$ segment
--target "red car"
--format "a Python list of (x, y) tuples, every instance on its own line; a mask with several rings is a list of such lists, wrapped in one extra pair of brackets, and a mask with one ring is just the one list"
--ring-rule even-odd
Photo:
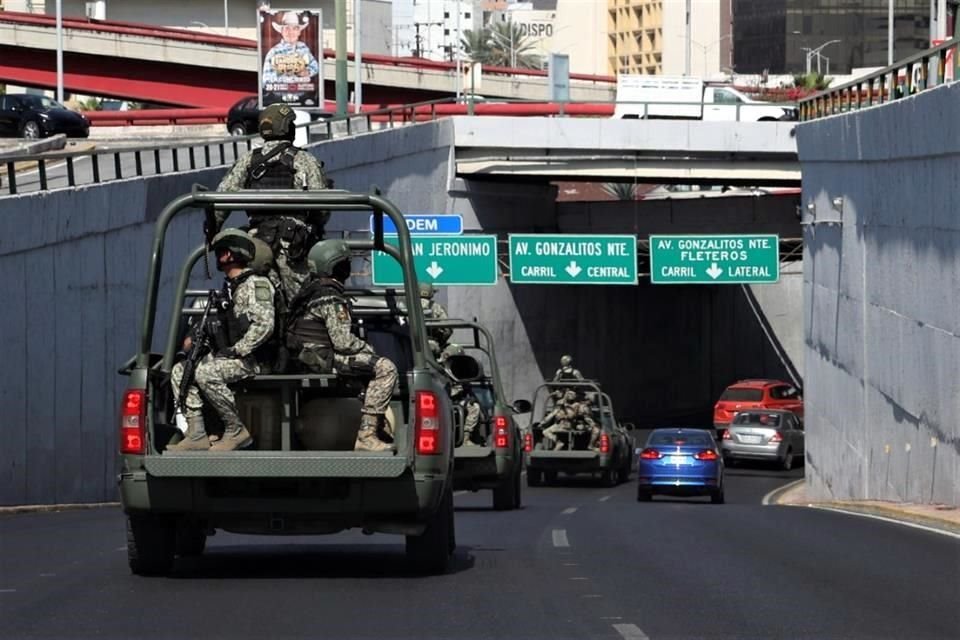
[(716, 429), (721, 430), (727, 427), (736, 413), (749, 409), (776, 409), (792, 411), (802, 420), (803, 416), (803, 401), (799, 391), (793, 384), (779, 380), (761, 379), (740, 380), (727, 388), (715, 405), (713, 421)]

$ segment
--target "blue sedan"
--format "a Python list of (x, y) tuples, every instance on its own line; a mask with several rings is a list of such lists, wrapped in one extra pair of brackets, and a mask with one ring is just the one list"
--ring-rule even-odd
[(678, 496), (696, 496), (709, 495), (714, 504), (724, 503), (723, 472), (723, 460), (717, 444), (709, 430), (684, 428), (670, 428), (652, 430), (644, 449), (638, 451), (638, 501), (650, 501), (655, 493)]

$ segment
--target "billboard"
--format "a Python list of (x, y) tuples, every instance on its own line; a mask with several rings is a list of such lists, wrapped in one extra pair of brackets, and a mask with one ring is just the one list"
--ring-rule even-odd
[(258, 9), (259, 99), (261, 109), (266, 105), (281, 102), (303, 109), (323, 109), (324, 103), (322, 29), (321, 10)]

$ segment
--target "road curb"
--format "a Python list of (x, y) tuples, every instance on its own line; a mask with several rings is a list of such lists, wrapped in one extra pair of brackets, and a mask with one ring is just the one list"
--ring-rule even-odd
[(766, 494), (762, 500), (762, 504), (766, 506), (782, 504), (779, 502), (782, 497), (795, 488), (803, 484), (805, 480), (803, 477), (773, 490)]
[(31, 513), (54, 512), (73, 510), (89, 510), (103, 508), (119, 507), (121, 502), (105, 502), (103, 503), (76, 503), (45, 505), (0, 506), (0, 515), (9, 514)]
[[(81, 153), (93, 151), (96, 147), (96, 143), (88, 142), (76, 143), (72, 148), (65, 147), (58, 150), (59, 152)], [(38, 169), (38, 161), (23, 161), (21, 162), (14, 162), (14, 172), (18, 174), (23, 172)], [(6, 170), (7, 162), (13, 158), (9, 157), (7, 158), (0, 158), (0, 175), (6, 175)], [(56, 161), (56, 159), (51, 159), (51, 161)]]
[(952, 522), (945, 520), (914, 513), (909, 513), (893, 508), (874, 505), (863, 505), (845, 502), (835, 503), (810, 503), (806, 505), (796, 505), (822, 510), (880, 518), (902, 524), (914, 526), (918, 525), (936, 532), (960, 538), (960, 526)]

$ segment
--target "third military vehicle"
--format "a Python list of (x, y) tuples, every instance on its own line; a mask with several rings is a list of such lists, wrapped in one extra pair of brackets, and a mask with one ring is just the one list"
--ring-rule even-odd
[[(524, 434), (526, 458), (527, 482), (528, 486), (538, 486), (555, 482), (559, 473), (571, 475), (588, 473), (599, 477), (605, 486), (613, 486), (627, 480), (631, 471), (633, 455), (632, 440), (627, 429), (618, 423), (610, 397), (593, 381), (564, 381), (548, 383), (537, 388), (534, 394), (530, 425)], [(541, 423), (554, 409), (567, 391), (575, 392), (579, 402), (588, 403), (593, 420), (601, 429), (595, 448), (590, 448), (591, 431), (583, 422), (573, 425), (571, 431), (559, 433), (558, 437), (565, 447), (559, 450), (551, 449), (544, 437)]]

